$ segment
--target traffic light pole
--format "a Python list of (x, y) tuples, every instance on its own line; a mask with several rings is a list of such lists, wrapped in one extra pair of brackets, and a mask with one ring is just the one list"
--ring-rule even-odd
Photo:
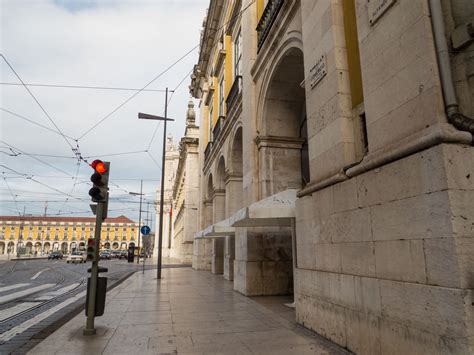
[(141, 180), (140, 191), (140, 196), (139, 211), (138, 230), (138, 251), (137, 264), (139, 264), (140, 258), (140, 244), (141, 230), (142, 224), (141, 226), (141, 221), (142, 203), (142, 198), (143, 194), (142, 190), (143, 188), (143, 180)]
[(103, 202), (98, 202), (97, 206), (95, 228), (95, 252), (96, 254), (94, 259), (92, 262), (90, 282), (87, 316), (86, 327), (83, 332), (84, 335), (92, 335), (96, 334), (96, 329), (94, 328), (95, 308), (95, 304), (97, 291), (98, 277), (99, 243), (100, 245), (101, 229), (104, 213), (104, 209), (106, 208), (106, 204)]

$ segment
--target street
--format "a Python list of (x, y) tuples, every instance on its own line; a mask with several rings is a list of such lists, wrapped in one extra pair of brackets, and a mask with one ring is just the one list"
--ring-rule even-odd
[[(82, 310), (82, 305), (85, 301), (85, 296), (87, 280), (87, 270), (90, 266), (89, 262), (82, 264), (69, 264), (64, 260), (28, 260), (10, 261), (0, 263), (0, 353), (7, 353), (18, 349), (47, 328), (47, 334), (54, 330), (51, 325), (61, 324), (61, 319), (65, 320), (77, 312), (78, 307)], [(103, 260), (100, 265), (108, 268), (108, 272), (101, 276), (108, 276), (108, 284), (109, 288), (132, 273), (142, 269), (142, 264), (129, 263), (125, 260)], [(154, 266), (149, 265), (147, 269)]]

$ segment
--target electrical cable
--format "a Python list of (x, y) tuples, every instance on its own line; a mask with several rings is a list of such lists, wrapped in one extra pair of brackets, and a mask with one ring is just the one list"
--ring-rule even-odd
[[(0, 110), (1, 110), (19, 118), (20, 118), (29, 122), (43, 128), (56, 134), (61, 135), (61, 133), (57, 132), (57, 131), (50, 128), (32, 120), (25, 117), (9, 110), (4, 108), (1, 108), (0, 106)], [(64, 135), (68, 138), (72, 140), (74, 140), (74, 138), (67, 135)]]
[(21, 83), (23, 86), (34, 100), (41, 109), (46, 116), (55, 127), (57, 130), (62, 136), (68, 145), (73, 149), (73, 147), (69, 141), (64, 134), (51, 117), (38, 100), (25, 84), (19, 75), (8, 61), (3, 54), (0, 54), (0, 55)]
[[(109, 90), (130, 91), (139, 91), (141, 89), (129, 88), (115, 87), (93, 86), (68, 85), (46, 84), (39, 84), (25, 83), (24, 85), (31, 87), (44, 87), (57, 88), (80, 89), (105, 90)], [(24, 84), (6, 82), (0, 82), (0, 85), (20, 86)], [(143, 89), (140, 91), (152, 92), (163, 92), (166, 90), (160, 89)]]

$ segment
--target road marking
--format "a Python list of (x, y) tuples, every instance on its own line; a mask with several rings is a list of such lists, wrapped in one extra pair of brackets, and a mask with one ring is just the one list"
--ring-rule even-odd
[(49, 268), (45, 268), (47, 269), (44, 269), (40, 271), (31, 278), (31, 280), (33, 280), (37, 278), (41, 273), (47, 270), (49, 270)]
[(0, 297), (0, 304), (3, 304), (9, 302), (18, 298), (26, 296), (54, 286), (56, 285), (54, 284), (45, 284), (25, 290), (17, 292), (7, 295)]
[(0, 321), (2, 321), (21, 312), (25, 311), (36, 306), (36, 305), (42, 303), (40, 302), (23, 302), (25, 303), (21, 303), (9, 308), (1, 310), (0, 313)]
[(61, 295), (72, 290), (81, 284), (79, 283), (74, 283), (70, 285), (69, 285), (57, 290), (49, 292), (37, 298), (35, 298), (35, 301), (44, 301), (49, 300), (53, 298)]
[(29, 328), (33, 326), (70, 304), (75, 302), (86, 295), (86, 290), (77, 295), (68, 299), (56, 306), (34, 317), (15, 327), (0, 335), (0, 343), (4, 343), (16, 336), (20, 334)]
[(18, 288), (23, 287), (30, 285), (30, 283), (21, 283), (17, 284), (6, 286), (0, 288), (0, 293), (6, 291)]

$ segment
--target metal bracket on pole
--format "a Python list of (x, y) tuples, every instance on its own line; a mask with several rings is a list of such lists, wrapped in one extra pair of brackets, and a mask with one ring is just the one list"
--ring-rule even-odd
[(102, 220), (103, 222), (104, 209), (107, 208), (105, 203), (101, 202), (98, 202), (96, 210), (95, 235), (94, 234), (95, 242), (95, 256), (92, 262), (90, 281), (90, 287), (88, 295), (88, 302), (87, 317), (86, 326), (82, 333), (85, 335), (92, 335), (96, 334), (96, 329), (94, 328), (95, 308), (96, 297), (98, 280), (98, 275), (99, 267), (98, 263), (99, 257), (99, 248), (101, 232)]

